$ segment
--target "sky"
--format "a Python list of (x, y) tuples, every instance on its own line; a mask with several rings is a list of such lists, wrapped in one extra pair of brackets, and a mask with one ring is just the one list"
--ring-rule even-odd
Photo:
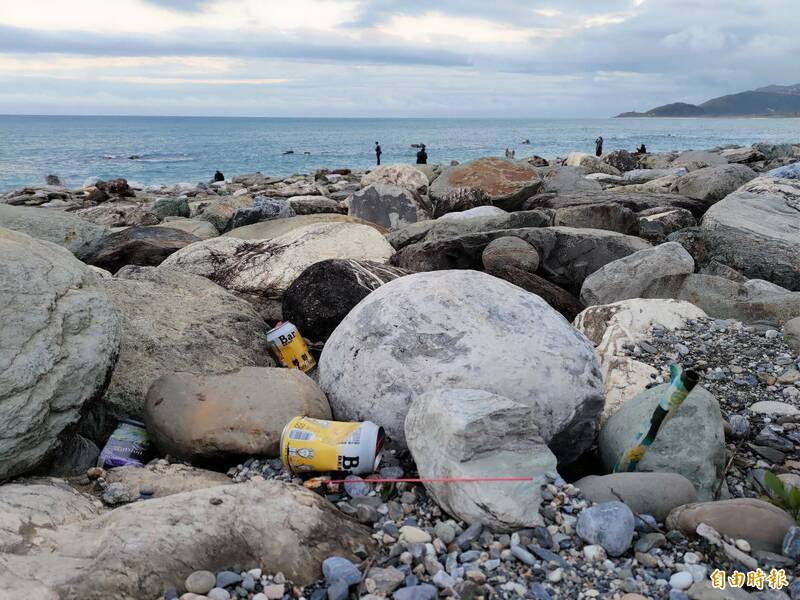
[(626, 110), (644, 110), (673, 101), (698, 103), (717, 96), (772, 84), (800, 83), (800, 38), (796, 30), (800, 12), (799, 0), (463, 0), (141, 0), (0, 0), (0, 114), (399, 117), (607, 117)]

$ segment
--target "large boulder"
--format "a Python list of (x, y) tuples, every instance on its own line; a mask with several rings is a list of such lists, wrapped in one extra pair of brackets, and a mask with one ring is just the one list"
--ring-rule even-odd
[(549, 166), (537, 169), (540, 175), (543, 179), (544, 184), (538, 191), (547, 194), (554, 195), (578, 193), (586, 193), (590, 194), (602, 191), (602, 187), (599, 182), (585, 177), (586, 173), (581, 168), (565, 166)]
[(621, 176), (621, 171), (615, 167), (608, 163), (603, 161), (600, 157), (584, 153), (576, 152), (572, 152), (566, 157), (565, 165), (582, 169), (585, 174), (600, 173), (617, 176)]
[(368, 529), (350, 520), (323, 498), (301, 487), (277, 481), (262, 481), (197, 490), (130, 504), (94, 518), (51, 528), (28, 524), (31, 547), (0, 554), (0, 585), (4, 590), (13, 581), (38, 585), (65, 600), (101, 600), (105, 599), (136, 600), (159, 597), (167, 587), (179, 586), (196, 568), (219, 571), (234, 565), (245, 565), (283, 573), (287, 578), (301, 585), (307, 585), (321, 578), (321, 562), (333, 554), (355, 559), (353, 552), (362, 544), (369, 553), (375, 546)]
[(127, 268), (121, 274), (124, 278), (103, 279), (103, 286), (122, 317), (122, 341), (119, 361), (104, 399), (97, 413), (100, 430), (109, 431), (108, 417), (117, 418), (124, 416), (142, 417), (146, 392), (153, 381), (163, 375), (178, 372), (220, 373), (245, 366), (269, 366), (273, 364), (266, 349), (267, 326), (250, 305), (203, 278), (184, 273), (150, 268)]
[(637, 213), (656, 208), (664, 209), (666, 207), (687, 209), (699, 217), (707, 210), (707, 206), (704, 202), (676, 194), (633, 191), (628, 186), (616, 191), (572, 192), (555, 195), (545, 193), (530, 198), (525, 204), (525, 208), (530, 209), (543, 208), (562, 209), (574, 207), (594, 207), (602, 205), (619, 205), (633, 212)]
[(195, 236), (201, 239), (208, 239), (219, 236), (219, 233), (211, 223), (205, 220), (197, 219), (190, 219), (178, 217), (172, 217), (156, 226), (180, 230)]
[(195, 242), (202, 241), (199, 237), (181, 230), (165, 227), (147, 227), (128, 228), (108, 235), (95, 243), (93, 247), (84, 257), (84, 261), (88, 264), (102, 268), (113, 273), (126, 265), (147, 266), (157, 266), (173, 253)]
[(282, 198), (276, 199), (260, 196), (255, 198), (251, 205), (237, 209), (233, 214), (228, 224), (228, 228), (237, 228), (265, 221), (277, 219), (294, 217), (296, 214), (289, 202)]
[(163, 264), (163, 268), (176, 269), (204, 276), (225, 288), (243, 295), (254, 303), (265, 314), (272, 318), (280, 318), (280, 303), (285, 291), (306, 268), (317, 262), (328, 259), (367, 260), (385, 264), (394, 252), (384, 237), (373, 228), (364, 225), (349, 223), (321, 223), (300, 228), (268, 241), (251, 241), (228, 237), (216, 238), (195, 244), (169, 257)]
[(588, 228), (599, 229), (634, 235), (638, 234), (639, 228), (639, 220), (636, 214), (628, 208), (618, 203), (592, 204), (565, 207), (556, 209), (553, 218), (553, 225), (580, 228)]
[(399, 164), (380, 165), (364, 175), (361, 179), (362, 189), (374, 184), (385, 184), (398, 186), (421, 196), (428, 194), (428, 177), (420, 170), (413, 165)]
[(668, 236), (673, 233), (682, 229), (693, 227), (697, 226), (697, 221), (693, 214), (688, 210), (682, 208), (662, 207), (655, 208), (646, 210), (639, 213), (639, 236), (652, 242), (661, 242)]
[(197, 212), (193, 211), (191, 216), (210, 222), (220, 232), (227, 231), (230, 227), (231, 221), (237, 210), (249, 207), (253, 202), (253, 197), (247, 194), (227, 196), (220, 200), (215, 200), (201, 203)]
[(344, 214), (348, 211), (339, 202), (331, 198), (320, 196), (296, 196), (288, 198), (288, 203), (296, 215), (321, 214), (329, 214), (331, 213)]
[(641, 297), (642, 292), (656, 279), (667, 276), (693, 273), (696, 266), (692, 257), (678, 242), (670, 242), (653, 247), (641, 250), (612, 262), (608, 263), (588, 276), (582, 285), (580, 299), (586, 305), (607, 304), (628, 299)]
[(709, 257), (730, 266), (749, 278), (765, 279), (788, 289), (800, 292), (800, 180), (759, 178), (745, 184), (742, 188), (711, 207), (702, 220), (705, 244)]
[(74, 214), (87, 221), (106, 227), (112, 228), (116, 227), (143, 226), (156, 225), (162, 219), (142, 205), (138, 204), (119, 202), (113, 202), (77, 210)]
[(508, 477), (531, 477), (530, 481), (510, 482), (499, 485), (486, 485), (480, 482), (466, 483), (426, 483), (425, 487), (436, 503), (448, 513), (470, 524), (479, 522), (496, 531), (511, 531), (545, 524), (539, 512), (541, 501), (541, 487), (546, 482), (545, 473), (555, 471), (557, 461), (540, 434), (537, 424), (538, 412), (531, 406), (481, 390), (459, 389), (438, 389), (423, 394), (412, 402), (405, 420), (404, 429), (406, 441), (422, 478), (476, 478), (496, 476), (500, 473)]
[(546, 227), (552, 225), (552, 217), (545, 211), (537, 210), (519, 211), (508, 213), (494, 207), (482, 207), (496, 209), (499, 214), (458, 219), (446, 217), (467, 216), (473, 209), (456, 213), (450, 213), (439, 219), (412, 224), (387, 234), (386, 238), (396, 250), (413, 243), (440, 240), (458, 237), (466, 234), (500, 230), (533, 227)]
[[(713, 500), (716, 489), (724, 479), (726, 458), (723, 420), (717, 400), (701, 386), (696, 386), (669, 420), (663, 424), (656, 439), (638, 465), (638, 471), (670, 472), (680, 474), (691, 481), (697, 491), (698, 500)], [(605, 422), (600, 433), (599, 448), (602, 461), (606, 469), (610, 472), (621, 456), (633, 443), (634, 435), (645, 427), (669, 384), (663, 384), (642, 392), (626, 402)]]
[(544, 183), (536, 169), (525, 164), (492, 157), (485, 157), (443, 169), (441, 175), (434, 180), (430, 188), (430, 193), (435, 203), (455, 188), (471, 187), (480, 189), (488, 196), (492, 204), (508, 211), (518, 210), (522, 201), (538, 192)]
[(764, 320), (782, 323), (800, 315), (800, 292), (792, 292), (779, 288), (762, 289), (767, 282), (750, 280), (743, 283), (726, 277), (695, 273), (695, 274), (669, 276), (654, 280), (640, 295), (644, 298), (670, 298), (690, 302), (703, 310), (710, 316), (724, 319), (729, 318), (747, 322)]
[(144, 410), (144, 421), (155, 444), (163, 453), (190, 461), (222, 461), (250, 455), (280, 457), (280, 438), (285, 425), (296, 416), (306, 416), (322, 419), (331, 419), (330, 407), (324, 395), (311, 378), (298, 369), (245, 367), (234, 371), (216, 375), (178, 373), (165, 375), (154, 381), (147, 394)]
[(0, 447), (0, 480), (21, 474), (37, 466), (58, 449), (62, 432), (76, 425), (84, 411), (102, 395), (117, 361), (120, 345), (120, 318), (94, 273), (64, 248), (15, 231), (0, 228), (0, 352)]
[(696, 501), (697, 493), (692, 483), (685, 477), (676, 473), (652, 472), (622, 472), (601, 476), (591, 475), (576, 481), (574, 485), (579, 488), (585, 497), (592, 502), (599, 503), (621, 500), (636, 514), (647, 514), (656, 518), (658, 522), (663, 522), (671, 510), (679, 506)]
[(672, 530), (678, 530), (691, 537), (696, 537), (697, 526), (703, 523), (720, 533), (734, 539), (746, 539), (753, 549), (781, 554), (782, 542), (786, 532), (794, 523), (791, 517), (783, 510), (765, 501), (753, 498), (737, 498), (715, 502), (706, 502), (692, 503), (675, 508), (669, 515), (666, 521), (667, 527)]
[(535, 247), (541, 256), (540, 268), (549, 280), (573, 293), (578, 293), (586, 277), (606, 264), (640, 250), (651, 247), (649, 243), (639, 238), (605, 230), (581, 229), (561, 227), (530, 228), (486, 231), (441, 240), (411, 244), (403, 248), (392, 257), (392, 264), (414, 271), (425, 271), (455, 269), (481, 269), (482, 252), (491, 241), (500, 237), (513, 236), (521, 238)]
[(729, 161), (717, 153), (702, 151), (689, 150), (681, 153), (670, 163), (670, 167), (674, 168), (679, 167), (683, 167), (690, 171), (695, 171), (703, 168), (724, 165)]
[(461, 212), (484, 206), (491, 206), (491, 201), (487, 194), (482, 190), (478, 188), (461, 187), (463, 188), (453, 188), (434, 201), (433, 216), (438, 218), (448, 214)]
[(623, 149), (618, 149), (603, 155), (602, 160), (622, 173), (636, 169), (639, 164), (639, 155), (631, 153)]
[(262, 222), (233, 229), (226, 232), (223, 236), (249, 240), (270, 240), (281, 236), (294, 230), (310, 225), (316, 224), (347, 223), (367, 225), (372, 227), (383, 234), (387, 229), (374, 224), (342, 214), (321, 213), (319, 214), (300, 215), (283, 219)]
[(161, 464), (161, 461), (154, 461), (142, 467), (138, 466), (127, 466), (114, 468), (105, 472), (105, 481), (110, 484), (114, 483), (123, 484), (132, 498), (140, 498), (142, 490), (147, 490), (151, 498), (157, 498), (200, 489), (233, 484), (232, 480), (224, 473), (195, 468), (181, 463)]
[(331, 259), (315, 263), (305, 269), (289, 287), (283, 296), (282, 311), (283, 318), (297, 326), (304, 337), (316, 341), (325, 341), (350, 311), (356, 305), (371, 292), (387, 282), (410, 273), (410, 271), (371, 261), (362, 261), (343, 259)]
[(770, 170), (765, 174), (770, 177), (788, 179), (800, 179), (800, 162), (797, 162)]
[(426, 220), (431, 218), (432, 214), (430, 203), (426, 197), (399, 186), (387, 184), (373, 184), (354, 193), (351, 199), (348, 214), (353, 217), (372, 222), (389, 229), (396, 229), (408, 224)]
[(13, 206), (0, 203), (0, 227), (24, 233), (38, 239), (53, 243), (68, 249), (80, 259), (85, 257), (87, 249), (110, 232), (107, 228), (91, 223), (72, 214), (43, 208)]
[(574, 326), (598, 346), (595, 350), (599, 358), (606, 397), (604, 408), (601, 418), (601, 423), (613, 414), (626, 402), (645, 389), (659, 373), (655, 368), (629, 356), (628, 349), (643, 341), (649, 340), (654, 327), (669, 331), (683, 327), (688, 320), (705, 317), (706, 313), (691, 303), (673, 300), (643, 299), (631, 299), (611, 304), (591, 306), (584, 311), (574, 320)]
[(27, 534), (30, 528), (52, 529), (58, 526), (88, 519), (100, 515), (100, 503), (91, 496), (78, 492), (61, 479), (42, 478), (18, 483), (5, 483), (0, 488), (0, 552), (23, 552), (30, 545), (31, 541)]
[(530, 271), (508, 264), (499, 264), (490, 262), (487, 266), (484, 260), (485, 272), (515, 285), (542, 298), (549, 305), (565, 317), (568, 321), (572, 321), (585, 307), (572, 293)]
[(707, 167), (693, 171), (679, 178), (677, 182), (677, 190), (679, 194), (706, 202), (710, 205), (722, 199), (749, 181), (757, 177), (757, 173), (747, 166), (740, 164), (720, 165), (722, 166)]
[(467, 270), (412, 274), (382, 285), (356, 306), (327, 340), (319, 365), (319, 381), (338, 420), (371, 420), (385, 427), (388, 434), (399, 442), (404, 443), (403, 422), (411, 402), (422, 393), (439, 386), (485, 390), (535, 408), (542, 437), (562, 462), (573, 460), (592, 443), (598, 415), (602, 407), (602, 384), (592, 346), (568, 322), (538, 297), (497, 278), (479, 272)]

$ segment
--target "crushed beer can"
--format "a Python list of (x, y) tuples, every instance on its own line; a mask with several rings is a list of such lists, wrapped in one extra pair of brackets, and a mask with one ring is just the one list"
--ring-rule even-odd
[(271, 352), (279, 363), (288, 368), (296, 368), (308, 372), (316, 366), (316, 362), (311, 354), (305, 341), (296, 327), (291, 322), (280, 322), (267, 333), (267, 343)]
[(126, 466), (143, 466), (150, 446), (150, 442), (148, 434), (143, 423), (129, 419), (121, 421), (105, 445), (98, 458), (98, 466), (105, 468), (112, 468)]
[(292, 474), (301, 474), (315, 472), (348, 472), (354, 474), (368, 474), (374, 472), (381, 461), (385, 439), (384, 429), (369, 421), (361, 422), (342, 422), (323, 420), (306, 417), (295, 417), (285, 427), (282, 433), (280, 445), (283, 464)]

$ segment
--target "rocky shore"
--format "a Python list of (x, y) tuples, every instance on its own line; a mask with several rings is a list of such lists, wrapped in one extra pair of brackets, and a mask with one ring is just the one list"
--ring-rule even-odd
[[(54, 174), (45, 183), (0, 195), (0, 598), (198, 600), (494, 599), (800, 599), (800, 145), (759, 145), (656, 154), (611, 153), (518, 161), (489, 157), (452, 165), (385, 165), (365, 173), (339, 169), (281, 178), (252, 173), (215, 181), (146, 188), (118, 178), (68, 190)], [(376, 473), (291, 474), (281, 460), (280, 435), (297, 415), (342, 421), (373, 421), (389, 436)], [(698, 373), (701, 381), (667, 419), (633, 472), (613, 472), (666, 393), (672, 364)], [(99, 454), (120, 422), (143, 421), (151, 443), (144, 466), (98, 467)], [(267, 330), (283, 319), (297, 325), (318, 363), (308, 374), (278, 365), (267, 348)]]

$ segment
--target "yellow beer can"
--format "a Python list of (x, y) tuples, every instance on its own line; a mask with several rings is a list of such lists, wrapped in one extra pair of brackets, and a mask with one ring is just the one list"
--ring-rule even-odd
[(307, 372), (316, 366), (316, 362), (311, 354), (305, 341), (296, 327), (291, 322), (283, 322), (267, 332), (267, 343), (271, 352), (279, 363), (288, 368), (297, 368)]
[(290, 471), (295, 474), (318, 472), (342, 471), (354, 474), (368, 474), (374, 472), (381, 461), (385, 437), (384, 429), (369, 421), (361, 422), (341, 422), (302, 417), (295, 417), (285, 427), (282, 433), (280, 445), (283, 464)]

